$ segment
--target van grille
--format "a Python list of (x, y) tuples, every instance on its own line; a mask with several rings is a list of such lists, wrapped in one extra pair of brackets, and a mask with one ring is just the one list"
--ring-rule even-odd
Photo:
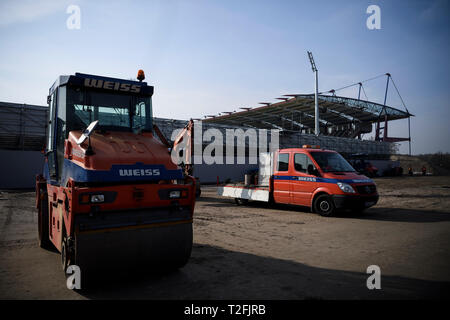
[(356, 186), (356, 189), (359, 194), (372, 194), (376, 192), (376, 186), (374, 185), (364, 185), (360, 186)]

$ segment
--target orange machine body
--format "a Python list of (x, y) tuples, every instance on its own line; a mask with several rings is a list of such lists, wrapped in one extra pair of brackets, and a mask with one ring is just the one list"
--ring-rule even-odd
[[(39, 232), (41, 244), (50, 241), (70, 262), (80, 264), (113, 247), (113, 256), (138, 248), (137, 255), (145, 255), (147, 251), (162, 248), (171, 241), (166, 247), (167, 251), (184, 246), (182, 262), (189, 256), (192, 238), (192, 224), (195, 201), (195, 179), (185, 175), (179, 167), (172, 162), (168, 148), (153, 136), (150, 124), (139, 130), (132, 126), (121, 128), (102, 126), (102, 121), (116, 124), (132, 122), (137, 115), (142, 115), (139, 121), (151, 123), (151, 96), (154, 90), (145, 83), (87, 75), (77, 74), (73, 76), (61, 76), (49, 91), (49, 121), (46, 159), (42, 174), (36, 178), (36, 205), (39, 210)], [(75, 123), (87, 115), (100, 118), (100, 126), (78, 145), (83, 129)], [(143, 237), (143, 229), (150, 234), (152, 229), (159, 229), (157, 237), (152, 241)], [(120, 107), (105, 110), (106, 102)], [(90, 252), (99, 242), (103, 242), (94, 253)], [(98, 238), (91, 238), (92, 234), (100, 234)], [(89, 252), (88, 256), (82, 256), (82, 251)], [(150, 247), (144, 248), (148, 241)], [(122, 238), (114, 238), (120, 234)], [(172, 242), (176, 237), (178, 242)]]

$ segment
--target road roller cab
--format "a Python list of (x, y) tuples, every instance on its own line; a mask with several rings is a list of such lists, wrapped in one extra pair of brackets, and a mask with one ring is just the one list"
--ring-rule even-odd
[(100, 265), (100, 261), (110, 262), (131, 261), (135, 259), (161, 265), (166, 263), (174, 267), (180, 267), (186, 263), (190, 255), (192, 244), (192, 223), (195, 200), (195, 179), (184, 174), (171, 160), (168, 148), (153, 136), (152, 109), (153, 87), (142, 81), (144, 76), (142, 71), (138, 74), (139, 82), (77, 73), (69, 76), (60, 76), (49, 90), (48, 102), (49, 106), (45, 155), (46, 159), (42, 174), (37, 176), (36, 187), (40, 247), (55, 246), (62, 254), (63, 268), (73, 263), (86, 270)]

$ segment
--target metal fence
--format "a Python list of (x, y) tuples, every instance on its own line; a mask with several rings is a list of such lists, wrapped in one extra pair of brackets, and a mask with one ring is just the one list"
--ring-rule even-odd
[(42, 150), (45, 143), (47, 116), (48, 108), (44, 106), (11, 103), (5, 102), (0, 102), (0, 149), (36, 151)]
[(398, 152), (398, 144), (371, 140), (362, 140), (349, 138), (329, 136), (318, 136), (310, 134), (293, 133), (289, 133), (280, 137), (280, 148), (300, 147), (303, 145), (318, 145), (322, 148), (334, 150), (340, 153), (347, 154), (354, 154), (359, 153), (382, 156), (383, 155), (390, 155)]
[[(395, 154), (398, 152), (399, 144), (370, 140), (361, 140), (357, 139), (331, 136), (308, 134), (292, 131), (280, 131), (280, 135), (279, 142), (280, 148), (287, 148), (300, 147), (303, 145), (319, 145), (323, 148), (330, 149), (345, 154), (361, 153), (380, 156)], [(153, 121), (161, 130), (166, 138), (170, 140), (173, 131), (184, 127), (188, 121), (157, 118)], [(202, 122), (202, 132), (212, 128), (217, 129), (223, 134), (225, 142), (226, 129), (242, 129), (245, 131), (249, 129), (248, 127), (231, 126), (222, 124), (208, 123)], [(248, 146), (248, 140), (245, 140), (246, 146), (251, 149), (257, 146)], [(270, 133), (268, 132), (267, 142), (270, 141)]]

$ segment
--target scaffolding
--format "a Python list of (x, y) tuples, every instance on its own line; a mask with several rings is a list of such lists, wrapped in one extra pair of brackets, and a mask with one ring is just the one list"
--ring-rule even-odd
[[(323, 148), (336, 151), (346, 155), (358, 153), (362, 153), (378, 157), (383, 157), (398, 153), (399, 147), (398, 143), (369, 140), (362, 140), (350, 138), (330, 136), (309, 134), (293, 131), (279, 131), (279, 148), (288, 148), (301, 147), (306, 144), (313, 145), (319, 145)], [(175, 130), (184, 128), (189, 121), (158, 118), (154, 118), (154, 122), (164, 134), (166, 138), (171, 139), (172, 133)], [(210, 129), (215, 129), (219, 130), (225, 139), (227, 129), (235, 130), (240, 129), (244, 131), (251, 129), (258, 131), (258, 129), (244, 126), (220, 124), (208, 122), (201, 122), (202, 133)], [(255, 146), (249, 146), (248, 138), (245, 143), (247, 149), (258, 148)], [(267, 141), (270, 142), (271, 140), (270, 130), (267, 130)], [(196, 120), (195, 125), (200, 125)], [(205, 147), (208, 143), (204, 143)]]
[[(42, 151), (45, 145), (47, 117), (48, 108), (45, 106), (0, 102), (0, 149), (27, 150)], [(279, 144), (280, 148), (300, 147), (305, 144), (318, 145), (324, 148), (334, 150), (344, 154), (359, 153), (363, 153), (371, 155), (390, 155), (398, 153), (398, 143), (368, 140), (363, 140), (341, 137), (309, 134), (296, 131), (283, 130), (279, 132)], [(154, 117), (153, 121), (160, 129), (166, 138), (171, 140), (174, 131), (184, 128), (189, 121)], [(202, 122), (202, 129), (203, 133), (209, 129), (216, 129), (220, 131), (225, 138), (227, 129), (235, 130), (240, 129), (244, 131), (251, 129), (259, 130), (256, 128), (250, 128), (244, 125), (240, 125), (220, 124), (208, 122)], [(249, 140), (245, 141), (247, 149), (251, 149), (254, 147), (249, 145)], [(270, 130), (267, 130), (267, 141), (270, 142)]]

